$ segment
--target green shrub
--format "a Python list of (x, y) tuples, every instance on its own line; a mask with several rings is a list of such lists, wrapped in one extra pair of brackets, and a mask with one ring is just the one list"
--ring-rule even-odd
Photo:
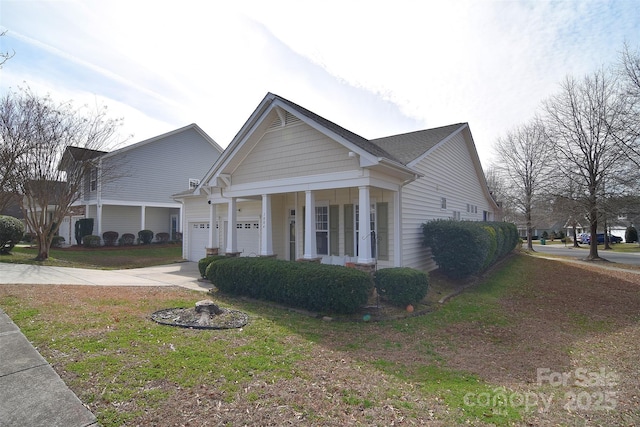
[(83, 241), (84, 236), (91, 235), (93, 231), (94, 223), (94, 218), (83, 218), (76, 221), (75, 226), (75, 237), (77, 245), (81, 245)]
[(99, 247), (101, 242), (100, 236), (92, 235), (88, 235), (83, 237), (82, 242), (83, 246), (88, 248), (92, 248)]
[(58, 235), (53, 237), (51, 243), (51, 247), (56, 248), (60, 248), (65, 242), (65, 238), (62, 236), (61, 236)]
[(206, 274), (206, 270), (209, 265), (210, 264), (215, 261), (221, 259), (228, 258), (224, 255), (215, 255), (207, 257), (203, 258), (198, 261), (198, 266), (200, 274), (202, 278), (207, 278)]
[(118, 244), (121, 246), (130, 246), (134, 244), (135, 240), (135, 235), (134, 235), (130, 233), (124, 233), (118, 240)]
[(102, 236), (104, 243), (105, 246), (115, 246), (118, 241), (118, 239), (119, 233), (114, 231), (105, 231)]
[(9, 216), (4, 216), (0, 215), (0, 253), (6, 254), (10, 252), (14, 247), (23, 238), (24, 232), (24, 224), (19, 219)]
[(399, 267), (397, 268), (386, 268), (377, 271), (374, 278), (376, 289), (381, 298), (388, 300), (391, 304), (404, 307), (410, 304), (414, 304), (418, 303), (426, 296), (428, 289), (428, 276), (425, 272), (405, 267)]
[(22, 238), (22, 241), (26, 243), (31, 243), (34, 241), (35, 237), (34, 233), (33, 233), (28, 232), (24, 234)]
[(169, 233), (163, 232), (159, 232), (161, 233), (157, 233), (156, 238), (157, 243), (164, 243), (168, 242), (170, 237)]
[(638, 241), (638, 234), (636, 228), (632, 226), (627, 227), (627, 228), (625, 232), (625, 242), (628, 243), (633, 243)]
[(153, 231), (149, 230), (142, 230), (138, 232), (138, 240), (140, 244), (151, 244), (153, 240), (154, 235)]
[(371, 275), (358, 270), (339, 266), (281, 260), (270, 258), (242, 258), (226, 257), (209, 264), (206, 270), (206, 276), (220, 291), (279, 303), (318, 312), (353, 313), (365, 304), (372, 289)]
[(459, 278), (477, 274), (509, 253), (515, 248), (519, 240), (517, 229), (514, 224), (499, 222), (482, 222), (443, 220), (435, 220), (422, 224), (423, 238), (423, 244), (431, 248), (433, 257), (441, 271), (450, 277)]

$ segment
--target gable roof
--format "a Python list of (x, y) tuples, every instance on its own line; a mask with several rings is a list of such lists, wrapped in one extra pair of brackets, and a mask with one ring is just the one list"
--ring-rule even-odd
[(67, 146), (60, 161), (58, 166), (59, 170), (66, 171), (71, 163), (88, 161), (98, 157), (102, 156), (108, 152), (102, 151), (89, 149), (80, 147), (72, 146)]
[(163, 134), (138, 142), (108, 153), (103, 157), (110, 157), (121, 154), (126, 152), (157, 141), (192, 129), (199, 133), (204, 139), (221, 153), (223, 152), (223, 149), (207, 134), (196, 124), (192, 122), (192, 124), (185, 126)]
[(371, 140), (370, 143), (379, 147), (387, 152), (391, 153), (397, 160), (406, 165), (419, 158), (442, 141), (446, 139), (467, 124), (460, 123), (436, 128), (417, 131), (380, 138)]
[[(486, 183), (478, 155), (467, 123), (461, 123), (369, 140), (340, 126), (333, 122), (308, 110), (301, 106), (275, 94), (269, 92), (241, 128), (228, 146), (206, 174), (196, 188), (176, 195), (180, 197), (190, 194), (198, 194), (200, 190), (210, 185), (212, 178), (223, 175), (223, 171), (240, 151), (243, 145), (269, 113), (275, 110), (279, 115), (285, 111), (292, 113), (317, 130), (328, 135), (367, 159), (363, 162), (361, 158), (361, 166), (382, 165), (417, 177), (421, 175), (412, 167), (437, 146), (444, 143), (460, 132), (464, 133), (479, 179), (486, 185)], [(495, 201), (490, 195), (487, 186), (486, 194), (495, 205)]]

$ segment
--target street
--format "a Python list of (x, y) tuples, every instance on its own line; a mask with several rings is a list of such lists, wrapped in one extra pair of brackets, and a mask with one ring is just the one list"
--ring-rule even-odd
[[(534, 244), (533, 247), (536, 252), (569, 257), (581, 260), (587, 257), (589, 250), (588, 246), (582, 245), (578, 248), (574, 248), (570, 245), (565, 246), (563, 245), (546, 245)], [(616, 263), (640, 266), (640, 253), (625, 253), (615, 252), (603, 249), (604, 245), (599, 245), (598, 249), (598, 253), (600, 257)]]

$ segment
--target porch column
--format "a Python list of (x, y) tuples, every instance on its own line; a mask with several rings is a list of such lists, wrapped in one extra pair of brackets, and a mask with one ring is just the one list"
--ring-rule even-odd
[(140, 230), (145, 230), (146, 228), (146, 206), (142, 204), (141, 209)]
[(401, 242), (401, 237), (403, 232), (402, 225), (402, 212), (401, 208), (402, 190), (402, 186), (397, 192), (394, 192), (393, 200), (394, 206), (394, 222), (393, 226), (394, 234), (393, 244), (394, 250), (394, 267), (401, 267), (403, 262), (403, 256)]
[(97, 224), (96, 231), (96, 235), (101, 236), (102, 236), (102, 206), (101, 202), (98, 202), (96, 206), (97, 211), (96, 212), (96, 220)]
[(373, 262), (371, 247), (371, 230), (370, 197), (369, 186), (361, 186), (359, 189), (359, 223), (358, 262), (364, 264)]
[(228, 218), (227, 241), (227, 246), (225, 252), (228, 254), (237, 254), (237, 232), (236, 228), (237, 218), (236, 198), (231, 197), (228, 203)]
[[(214, 248), (214, 235), (216, 228), (216, 205), (209, 200), (209, 225), (208, 248)], [(217, 241), (216, 246), (217, 248)]]
[(313, 259), (317, 258), (316, 232), (315, 213), (315, 199), (314, 194), (310, 189), (305, 192), (305, 202), (306, 206), (305, 211), (305, 238), (303, 259)]
[(273, 236), (272, 225), (271, 199), (271, 195), (263, 194), (262, 197), (262, 225), (260, 256), (269, 256), (273, 255), (273, 245), (272, 240)]

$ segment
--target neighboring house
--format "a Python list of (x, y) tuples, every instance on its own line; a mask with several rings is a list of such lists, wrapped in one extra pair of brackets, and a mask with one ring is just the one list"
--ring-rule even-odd
[(435, 268), (429, 249), (422, 246), (421, 224), (431, 219), (448, 218), (464, 220), (495, 220), (498, 207), (489, 192), (469, 127), (464, 123), (371, 140), (359, 136), (279, 96), (269, 92), (196, 188), (174, 195), (183, 205), (184, 224), (183, 257), (193, 261), (215, 252), (244, 256), (273, 256), (289, 260), (318, 260), (338, 264), (350, 262), (376, 267), (408, 266), (427, 270)]
[[(136, 235), (140, 230), (149, 229), (155, 233), (166, 232), (173, 238), (182, 231), (181, 216), (181, 204), (175, 201), (171, 195), (184, 189), (197, 186), (199, 180), (222, 153), (222, 148), (195, 123), (173, 131), (151, 138), (109, 153), (81, 149), (76, 147), (70, 147), (64, 155), (76, 159), (95, 158), (96, 168), (87, 176), (79, 200), (74, 204), (84, 206), (85, 217), (94, 219), (94, 227), (93, 234), (101, 236), (105, 231), (116, 231), (121, 236), (127, 232)], [(74, 231), (74, 225), (71, 221), (67, 226)]]

